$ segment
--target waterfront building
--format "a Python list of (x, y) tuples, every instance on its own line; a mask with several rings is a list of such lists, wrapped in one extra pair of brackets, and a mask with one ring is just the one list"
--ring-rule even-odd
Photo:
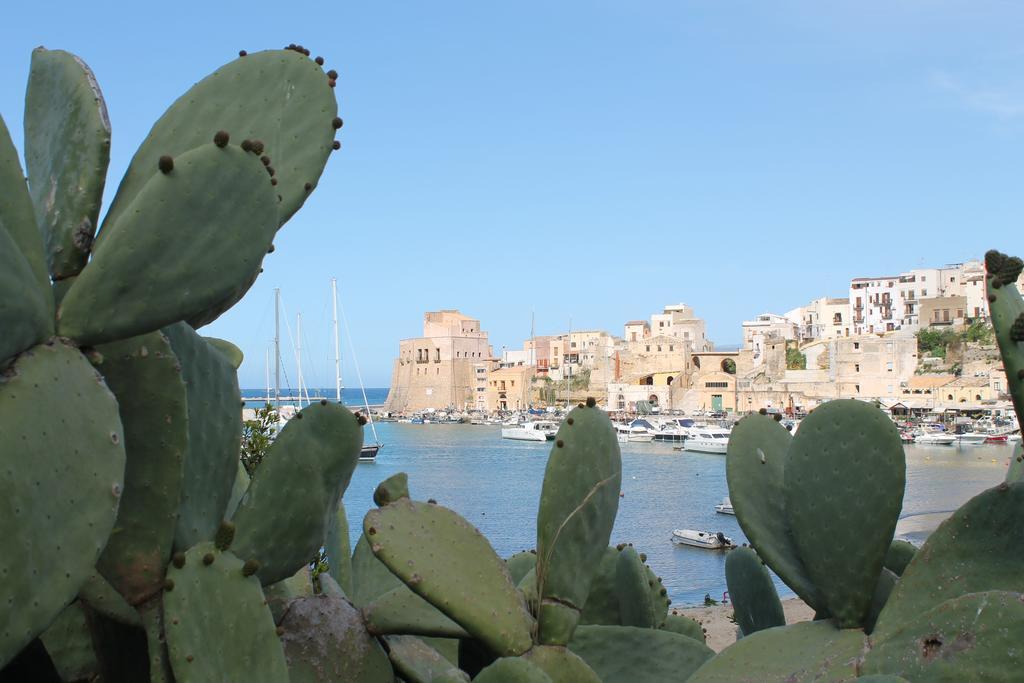
[(523, 365), (505, 367), (493, 369), (487, 374), (484, 409), (490, 412), (497, 411), (515, 411), (524, 410), (530, 407), (530, 397), (532, 381), (535, 375), (532, 367)]
[(764, 348), (768, 343), (781, 341), (794, 340), (798, 339), (798, 324), (785, 316), (768, 313), (762, 313), (753, 320), (742, 322), (743, 349), (751, 351), (753, 364), (758, 366), (762, 361)]
[(713, 346), (706, 337), (706, 325), (703, 319), (696, 317), (693, 308), (685, 304), (681, 303), (665, 306), (662, 313), (651, 315), (650, 336), (669, 336), (689, 341), (693, 351), (712, 351)]
[(812, 301), (805, 306), (795, 309), (786, 313), (786, 317), (797, 325), (797, 338), (802, 342), (808, 342), (823, 339), (831, 339), (844, 336), (850, 336), (851, 332), (850, 300), (846, 298), (838, 298), (822, 297)]
[(966, 296), (944, 296), (925, 299), (921, 301), (920, 316), (920, 327), (944, 327), (963, 328), (967, 322), (966, 314), (967, 308), (967, 301)]
[(624, 341), (631, 342), (641, 341), (651, 335), (651, 330), (650, 326), (646, 321), (640, 320), (634, 320), (626, 323), (624, 327)]
[(480, 329), (480, 321), (466, 316), (454, 309), (424, 313), (423, 336), (402, 340), (399, 345), (399, 354), (393, 364), (392, 379), (385, 410), (393, 412), (412, 412), (430, 409), (473, 409), (484, 403), (477, 396), (481, 387), (477, 375), (486, 375), (493, 361), (487, 333)]

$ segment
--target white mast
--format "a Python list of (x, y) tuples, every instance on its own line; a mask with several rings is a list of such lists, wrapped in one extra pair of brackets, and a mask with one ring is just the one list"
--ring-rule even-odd
[(279, 321), (280, 291), (279, 287), (274, 289), (275, 297), (275, 336), (274, 340), (275, 356), (275, 372), (274, 395), (274, 404), (276, 409), (280, 412), (280, 338)]
[(297, 324), (295, 349), (298, 387), (298, 403), (300, 408), (302, 407), (303, 387), (304, 382), (303, 378), (301, 360), (301, 313), (297, 313)]
[(270, 350), (268, 347), (266, 350), (265, 374), (266, 384), (266, 391), (267, 403), (269, 403), (271, 395), (270, 368)]
[(335, 368), (336, 399), (340, 404), (342, 401), (342, 380), (340, 358), (340, 348), (338, 318), (336, 278), (331, 278), (333, 310), (333, 326), (335, 358), (334, 356)]

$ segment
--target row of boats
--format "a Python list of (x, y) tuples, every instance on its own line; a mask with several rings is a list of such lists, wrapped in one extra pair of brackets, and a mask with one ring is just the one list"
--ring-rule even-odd
[(1021, 441), (1021, 432), (968, 431), (959, 433), (949, 432), (939, 428), (929, 427), (929, 428), (901, 431), (901, 437), (904, 442), (929, 445), (965, 445), (1004, 444)]
[[(618, 441), (622, 443), (649, 443), (655, 441), (679, 443), (678, 450), (720, 454), (726, 453), (729, 438), (730, 428), (696, 424), (694, 420), (687, 418), (666, 418), (657, 421), (639, 418), (627, 423), (615, 423)], [(525, 422), (504, 424), (500, 435), (505, 439), (542, 442), (554, 439), (559, 425), (555, 422), (548, 420), (533, 420)]]

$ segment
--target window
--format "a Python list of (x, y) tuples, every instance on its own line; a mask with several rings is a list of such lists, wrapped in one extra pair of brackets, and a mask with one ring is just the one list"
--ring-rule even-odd
[(670, 352), (674, 351), (674, 345), (669, 345), (669, 350)]
[(726, 382), (706, 382), (705, 384), (706, 388), (728, 388), (730, 383)]
[(662, 347), (661, 345), (657, 345), (657, 352), (661, 352), (662, 351)]
[(646, 347), (646, 351), (649, 352), (650, 352), (651, 348), (650, 345), (647, 345)]
[(854, 342), (853, 346), (854, 350), (859, 350), (860, 348), (860, 343), (858, 342)]
[(855, 386), (855, 391), (856, 393), (860, 393), (860, 386), (861, 385), (857, 384)]
[(570, 344), (570, 348), (575, 348), (577, 347), (577, 343), (575, 342), (571, 342)]
[(927, 291), (928, 290), (922, 289), (921, 292), (921, 297), (924, 298), (928, 296)]
[(854, 369), (855, 367), (855, 372), (859, 373), (860, 371), (860, 366), (859, 364), (855, 364)]
[(888, 363), (887, 361), (887, 372), (893, 372), (893, 362), (889, 361)]

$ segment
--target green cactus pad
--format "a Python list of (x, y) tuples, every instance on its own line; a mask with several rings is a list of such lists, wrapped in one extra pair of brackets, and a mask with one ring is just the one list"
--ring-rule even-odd
[(359, 611), (344, 599), (321, 594), (294, 600), (289, 604), (285, 617), (281, 624), (283, 631), (281, 638), (288, 664), (288, 677), (280, 679), (294, 683), (327, 683), (331, 681), (357, 681), (361, 683), (392, 683), (395, 678), (388, 656), (377, 641), (365, 630)]
[(530, 647), (533, 622), (520, 596), (511, 582), (504, 563), (494, 552), (486, 538), (468, 522), (450, 509), (435, 504), (416, 502), (403, 498), (381, 508), (368, 511), (362, 528), (374, 554), (409, 587), (456, 622), (498, 656), (519, 655)]
[(125, 454), (123, 432), (116, 401), (94, 369), (78, 350), (59, 343), (37, 346), (20, 356), (0, 380), (0, 460), (6, 465), (0, 469), (0, 567), (0, 605), (0, 668), (43, 631), (74, 597), (91, 572), (112, 530), (124, 484)]
[(1004, 481), (1008, 484), (1014, 483), (1024, 478), (1024, 443), (1017, 443), (1012, 454)]
[(97, 572), (93, 570), (82, 584), (79, 590), (79, 600), (93, 610), (110, 619), (129, 626), (142, 626), (140, 615), (109, 582)]
[(561, 646), (536, 645), (522, 657), (546, 673), (553, 683), (601, 683), (600, 677), (576, 654)]
[(1019, 271), (1012, 262), (1010, 257), (991, 250), (986, 255), (986, 266), (988, 273), (986, 279), (986, 292), (991, 320), (1000, 352), (1007, 379), (1007, 384), (1016, 414), (1024, 417), (1024, 382), (1020, 379), (1024, 371), (1024, 345), (1014, 339), (1011, 331), (1014, 324), (1024, 312), (1024, 300), (1016, 286)]
[(1021, 672), (1024, 668), (1024, 651), (1020, 643), (1020, 635), (1024, 630), (1024, 596), (1014, 592), (990, 591), (963, 595), (945, 602), (903, 624), (901, 628), (882, 637), (871, 637), (872, 644), (864, 659), (862, 671), (869, 674), (897, 673), (912, 681), (918, 681), (958, 683), (962, 681), (1008, 682), (1021, 680)]
[(179, 683), (194, 681), (238, 681), (278, 683), (288, 680), (288, 671), (283, 650), (258, 580), (243, 574), (243, 561), (229, 551), (218, 550), (213, 543), (203, 542), (185, 552), (185, 561), (180, 568), (172, 563), (167, 572), (174, 588), (163, 596), (166, 643), (175, 679)]
[(829, 621), (812, 621), (760, 631), (733, 644), (708, 661), (689, 679), (686, 683), (762, 683), (766, 681), (785, 681), (795, 683), (815, 681), (850, 681), (856, 679), (858, 658), (864, 646), (865, 635), (857, 629), (839, 630)]
[(651, 593), (646, 569), (634, 547), (628, 546), (618, 556), (616, 578), (617, 590), (622, 625), (648, 629), (657, 628), (664, 619), (659, 619)]
[(522, 596), (531, 614), (535, 614), (538, 601), (538, 597), (536, 589), (536, 574), (535, 569), (531, 569), (517, 584), (517, 590)]
[(518, 585), (526, 574), (535, 569), (536, 563), (536, 553), (526, 551), (515, 554), (506, 559), (506, 565), (513, 583)]
[(339, 584), (333, 578), (329, 573), (323, 572), (316, 577), (320, 588), (317, 592), (332, 596), (347, 598), (346, 594)]
[(80, 602), (75, 601), (65, 608), (40, 638), (63, 681), (93, 681), (99, 678), (99, 664), (93, 646), (84, 610)]
[(886, 554), (884, 561), (884, 566), (898, 576), (901, 576), (906, 567), (913, 558), (917, 551), (917, 547), (907, 541), (899, 540), (893, 540)]
[(309, 561), (322, 545), (342, 495), (347, 487), (357, 462), (362, 444), (362, 430), (355, 416), (342, 405), (324, 401), (307, 407), (290, 420), (272, 444), (233, 516), (237, 529), (233, 547), (239, 555), (260, 561), (259, 578), (266, 585), (287, 577)]
[(896, 675), (886, 674), (870, 674), (872, 675), (861, 676), (855, 679), (861, 683), (907, 683), (907, 679)]
[(359, 607), (364, 607), (382, 595), (393, 589), (404, 585), (400, 579), (388, 569), (373, 553), (365, 535), (360, 536), (352, 555), (353, 590), (350, 594), (353, 604)]
[(626, 626), (589, 625), (577, 627), (568, 648), (583, 659), (598, 675), (604, 683), (652, 683), (671, 680), (684, 681), (715, 654), (710, 648), (692, 638), (668, 631)]
[(273, 616), (275, 624), (280, 624), (284, 617), (290, 603), (297, 598), (313, 596), (314, 592), (311, 573), (309, 566), (303, 566), (293, 575), (285, 579), (263, 587), (265, 598)]
[(733, 604), (736, 621), (745, 636), (750, 635), (758, 631), (786, 624), (785, 614), (771, 577), (755, 551), (748, 547), (740, 547), (729, 552), (726, 557), (725, 573), (729, 594)]
[(175, 683), (165, 636), (163, 609), (162, 600), (153, 600), (139, 607), (146, 638), (146, 653), (148, 660), (150, 683)]
[(571, 636), (590, 591), (590, 586), (610, 537), (617, 512), (621, 487), (621, 456), (614, 430), (606, 414), (594, 406), (572, 409), (559, 428), (547, 465), (540, 500), (537, 525), (537, 584), (540, 603), (538, 619), (538, 641), (544, 644), (565, 645)]
[(727, 450), (726, 471), (730, 497), (740, 526), (764, 562), (800, 597), (813, 608), (819, 609), (825, 605), (809, 575), (794, 542), (785, 508), (785, 469), (792, 436), (784, 427), (769, 416), (751, 415), (740, 420), (731, 431)]
[(240, 394), (236, 372), (228, 361), (186, 324), (178, 323), (162, 329), (180, 362), (188, 396), (189, 442), (186, 455), (178, 523), (175, 532), (175, 549), (184, 550), (199, 542), (213, 539), (217, 529), (226, 515), (234, 481), (237, 477), (242, 428)]
[(59, 334), (92, 345), (146, 333), (195, 315), (226, 297), (260, 265), (276, 230), (277, 199), (260, 159), (233, 146), (221, 148), (210, 142), (175, 157), (173, 170), (165, 174), (152, 165), (148, 182), (140, 190), (120, 220), (104, 229), (106, 237), (62, 301), (57, 314)]
[[(51, 284), (47, 266), (43, 240), (35, 220), (35, 213), (23, 170), (5, 122), (0, 115), (0, 186), (3, 190), (0, 194), (0, 233), (6, 232), (17, 246), (29, 267), (40, 292), (47, 292), (50, 288)], [(7, 253), (9, 247), (4, 246), (0, 253)], [(48, 309), (52, 311), (52, 300)]]
[(348, 522), (343, 502), (339, 500), (336, 512), (331, 521), (325, 540), (325, 551), (327, 556), (330, 575), (335, 579), (346, 595), (353, 595), (353, 574)]
[(996, 590), (1024, 593), (1024, 519), (1024, 483), (997, 486), (976, 496), (962, 506), (933, 532), (908, 565), (880, 615), (874, 633), (881, 639), (940, 603), (965, 594)]
[(102, 93), (91, 69), (78, 57), (67, 52), (40, 47), (33, 50), (25, 106), (25, 152), (27, 175), (38, 224), (45, 239), (50, 273), (57, 280), (76, 275), (85, 267), (96, 230), (110, 153), (111, 129)]
[(397, 674), (409, 683), (467, 683), (471, 680), (468, 675), (459, 669), (433, 648), (417, 637), (396, 635), (383, 638), (390, 659)]
[(28, 349), (52, 335), (53, 329), (48, 300), (52, 301), (51, 295), (39, 287), (28, 264), (9, 235), (0, 227), (0, 331), (0, 366), (17, 354)]
[(466, 631), (421, 597), (403, 584), (380, 596), (371, 603), (363, 608), (364, 621), (370, 633), (377, 635), (399, 634), (454, 638), (468, 638)]
[(225, 340), (213, 337), (202, 337), (210, 346), (216, 349), (224, 355), (235, 370), (239, 368), (244, 360), (244, 354), (237, 346), (230, 342)]
[(861, 626), (865, 617), (901, 510), (905, 483), (905, 462), (902, 443), (897, 429), (890, 419), (874, 405), (855, 400), (833, 400), (819, 407), (803, 422), (789, 449), (785, 470), (785, 491), (786, 509), (796, 546), (808, 572), (824, 599), (828, 610), (842, 628)]
[(518, 657), (498, 659), (484, 669), (473, 679), (475, 683), (552, 683), (552, 679), (542, 670), (526, 659)]
[(617, 591), (617, 578), (618, 558), (621, 551), (615, 547), (607, 547), (602, 555), (591, 584), (590, 592), (580, 616), (579, 624), (591, 624), (622, 625), (619, 609), (619, 597)]
[(250, 478), (243, 465), (239, 459), (237, 466), (235, 477), (225, 511), (225, 519), (230, 519), (233, 515), (234, 511), (247, 489), (250, 482)]
[(887, 602), (899, 579), (895, 573), (885, 568), (883, 568), (876, 584), (867, 616), (864, 622), (864, 629), (867, 634), (872, 634), (879, 615)]
[(98, 571), (134, 606), (157, 594), (164, 579), (164, 568), (170, 557), (177, 521), (185, 454), (188, 444), (188, 414), (186, 390), (178, 360), (165, 336), (159, 331), (96, 348), (103, 360), (99, 367), (109, 388), (117, 398), (124, 427), (126, 456), (125, 487), (113, 533), (97, 563)]
[(378, 485), (373, 494), (373, 498), (375, 505), (380, 506), (386, 505), (401, 498), (409, 498), (408, 475), (404, 472), (399, 472), (383, 481)]
[(672, 613), (666, 616), (665, 624), (660, 628), (689, 637), (701, 643), (705, 643), (706, 639), (702, 626), (695, 620), (684, 615)]
[[(337, 115), (337, 103), (323, 71), (314, 61), (295, 51), (273, 50), (246, 55), (223, 66), (196, 84), (173, 103), (156, 123), (134, 156), (102, 225), (104, 232), (130, 212), (129, 206), (143, 190), (162, 155), (178, 156), (210, 140), (219, 129), (230, 133), (230, 146), (236, 146), (246, 139), (263, 141), (279, 181), (275, 189), (281, 195), (279, 224), (283, 225), (301, 206), (317, 183), (330, 154), (335, 131), (331, 124)], [(102, 231), (98, 243), (106, 239)]]

